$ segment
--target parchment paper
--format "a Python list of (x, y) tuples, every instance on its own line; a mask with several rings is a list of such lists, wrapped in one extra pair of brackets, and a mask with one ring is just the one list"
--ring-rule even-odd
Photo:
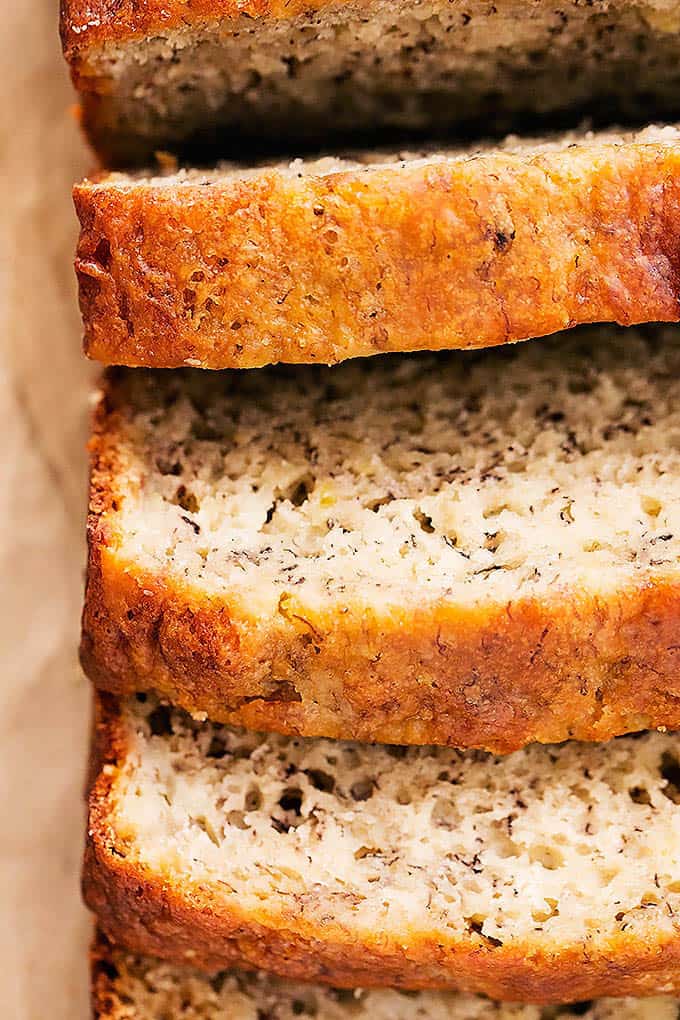
[(0, 71), (3, 99), (0, 110), (0, 552), (0, 1016), (9, 1020), (76, 1020), (87, 1017), (86, 948), (91, 926), (80, 903), (78, 883), (84, 817), (82, 796), (89, 715), (89, 691), (78, 671), (75, 654), (82, 590), (85, 489), (85, 435), (90, 369), (82, 356), (72, 268), (75, 222), (70, 199), (71, 182), (89, 167), (69, 106), (74, 102), (62, 61), (57, 32), (57, 0), (19, 0), (3, 4), (0, 22)]

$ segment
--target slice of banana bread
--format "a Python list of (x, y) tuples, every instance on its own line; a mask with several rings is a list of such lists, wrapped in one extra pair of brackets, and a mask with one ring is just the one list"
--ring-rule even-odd
[(301, 1017), (305, 1020), (480, 1020), (606, 1020), (677, 1020), (679, 1000), (669, 997), (653, 997), (645, 999), (607, 999), (561, 1007), (546, 1007), (497, 1003), (487, 999), (449, 992), (407, 992), (399, 990), (343, 990), (279, 981), (264, 974), (221, 973), (211, 978), (191, 968), (172, 966), (157, 959), (138, 956), (113, 947), (103, 936), (99, 936), (92, 953), (93, 1020), (294, 1020)]
[(62, 0), (62, 38), (75, 83), (83, 98), (85, 127), (105, 161), (138, 162), (160, 148), (183, 149), (195, 145), (239, 153), (245, 144), (288, 146), (294, 138), (304, 142), (389, 128), (401, 131), (448, 128), (502, 128), (526, 116), (555, 122), (561, 111), (590, 113), (611, 119), (619, 114), (643, 120), (653, 108), (660, 117), (680, 114), (679, 36), (680, 20), (675, 0), (565, 0), (558, 5), (537, 0), (266, 0)]
[(120, 703), (106, 694), (98, 705), (84, 885), (87, 900), (108, 936), (126, 948), (212, 971), (228, 966), (263, 968), (288, 978), (346, 987), (451, 988), (504, 1000), (549, 1003), (680, 990), (680, 737), (655, 733), (605, 743), (539, 745), (499, 758), (480, 752), (360, 744), (270, 736), (198, 722), (145, 696)]
[(605, 739), (625, 731), (680, 724), (680, 330), (653, 332), (594, 330), (487, 352), (369, 359), (326, 368), (281, 368), (228, 373), (115, 371), (106, 380), (93, 437), (88, 577), (82, 648), (85, 668), (96, 683), (119, 694), (152, 689), (195, 714), (266, 730), (400, 743), (438, 743), (506, 751), (533, 740)]
[(504, 146), (476, 151), (390, 155), (374, 152), (345, 159), (326, 159), (247, 169), (231, 166), (209, 172), (191, 171), (157, 177), (114, 174), (83, 182), (73, 193), (82, 228), (76, 260), (87, 353), (103, 362), (154, 367), (256, 367), (275, 362), (330, 362), (388, 351), (489, 346), (543, 335), (578, 324), (610, 320), (623, 324), (680, 319), (680, 131), (670, 125), (634, 134), (573, 134), (544, 141), (510, 139)]

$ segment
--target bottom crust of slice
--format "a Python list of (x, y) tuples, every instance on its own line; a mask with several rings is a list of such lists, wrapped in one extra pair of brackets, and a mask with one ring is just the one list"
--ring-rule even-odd
[(557, 1014), (553, 1008), (519, 1004), (498, 1003), (488, 999), (451, 992), (422, 992), (414, 994), (395, 990), (341, 990), (276, 980), (265, 974), (221, 973), (212, 978), (189, 967), (175, 967), (155, 958), (128, 953), (114, 946), (100, 933), (96, 936), (91, 955), (93, 1020), (191, 1020), (293, 1020), (298, 1017), (312, 1017), (318, 1020), (415, 1020), (531, 1020), (568, 1020), (579, 1017), (583, 1020), (676, 1020), (679, 1000), (669, 997), (642, 999), (602, 999), (565, 1007)]
[[(599, 741), (642, 729), (680, 729), (680, 586), (676, 579), (649, 581), (606, 598), (582, 593), (567, 600), (521, 600), (494, 608), (410, 607), (389, 616), (356, 611), (354, 621), (321, 612), (313, 620), (316, 645), (303, 624), (275, 621), (269, 629), (253, 626), (237, 608), (206, 598), (179, 583), (141, 572), (113, 550), (98, 548), (99, 535), (92, 534), (81, 651), (82, 667), (98, 688), (123, 696), (149, 689), (194, 715), (256, 730), (373, 742), (477, 748), (505, 754), (532, 742), (557, 743), (567, 739)], [(299, 622), (306, 610), (291, 599), (290, 617)], [(271, 661), (279, 664), (279, 675), (272, 679)]]

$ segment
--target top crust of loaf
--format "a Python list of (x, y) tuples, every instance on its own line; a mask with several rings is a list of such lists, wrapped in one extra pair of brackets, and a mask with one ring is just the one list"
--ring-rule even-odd
[(668, 997), (655, 997), (647, 999), (605, 999), (556, 1010), (550, 1007), (506, 1004), (457, 993), (420, 992), (416, 994), (395, 990), (341, 990), (283, 982), (264, 974), (221, 973), (212, 978), (186, 967), (174, 967), (154, 958), (136, 956), (113, 947), (103, 935), (99, 935), (91, 953), (93, 1020), (191, 1020), (295, 1020), (300, 1017), (318, 1020), (510, 1020), (565, 1020), (578, 1017), (582, 1020), (677, 1020), (678, 1000)]
[(249, 368), (279, 362), (327, 363), (389, 351), (484, 347), (539, 336), (582, 323), (676, 321), (680, 315), (677, 253), (680, 240), (680, 136), (676, 126), (629, 134), (583, 133), (480, 150), (429, 151), (400, 160), (374, 153), (347, 160), (300, 161), (251, 169), (229, 166), (216, 172), (145, 178), (115, 174), (77, 185), (73, 195), (82, 226), (76, 259), (87, 354), (107, 363), (155, 367)]

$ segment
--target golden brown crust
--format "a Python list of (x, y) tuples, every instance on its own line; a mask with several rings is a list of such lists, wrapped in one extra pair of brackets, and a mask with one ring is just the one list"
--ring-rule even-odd
[(167, 367), (188, 363), (211, 368), (254, 367), (277, 362), (332, 362), (387, 351), (487, 346), (544, 335), (579, 323), (613, 321), (623, 324), (680, 319), (678, 256), (680, 233), (680, 145), (594, 145), (533, 154), (501, 152), (472, 159), (299, 176), (269, 169), (247, 179), (232, 177), (210, 184), (120, 186), (115, 179), (77, 185), (73, 196), (82, 227), (76, 260), (87, 353), (102, 362)]
[(241, 911), (213, 886), (174, 879), (140, 865), (134, 858), (134, 849), (115, 828), (113, 788), (127, 749), (116, 700), (106, 696), (99, 701), (93, 758), (99, 772), (90, 792), (90, 814), (83, 886), (88, 904), (97, 914), (102, 928), (113, 941), (129, 949), (212, 972), (227, 967), (262, 969), (288, 977), (344, 987), (395, 986), (405, 988), (451, 988), (482, 993), (498, 999), (546, 1003), (573, 1001), (608, 995), (625, 996), (680, 989), (680, 939), (666, 938), (645, 944), (642, 937), (625, 933), (564, 948), (542, 940), (499, 946), (473, 934), (465, 940), (429, 937), (412, 930), (397, 940), (380, 931), (360, 939), (329, 915), (322, 924), (310, 919), (294, 901), (277, 913), (266, 906), (257, 912)]
[(115, 481), (126, 476), (117, 441), (121, 396), (112, 372), (96, 417), (92, 446), (88, 573), (81, 652), (84, 669), (99, 687), (120, 694), (151, 689), (191, 712), (206, 712), (210, 718), (255, 729), (370, 741), (479, 747), (504, 754), (532, 741), (605, 740), (620, 733), (658, 727), (680, 729), (680, 583), (672, 577), (655, 582), (639, 582), (608, 597), (559, 591), (553, 596), (466, 609), (449, 605), (409, 606), (388, 615), (356, 606), (350, 612), (319, 609), (312, 619), (308, 606), (297, 608), (292, 594), (285, 616), (254, 620), (236, 589), (226, 598), (211, 598), (171, 577), (147, 573), (123, 558), (110, 511), (122, 497)]
[(215, 604), (169, 580), (144, 575), (97, 547), (91, 548), (82, 645), (83, 666), (97, 686), (119, 693), (151, 689), (191, 712), (206, 712), (210, 718), (255, 729), (370, 741), (480, 747), (504, 754), (532, 741), (603, 740), (622, 733), (655, 727), (680, 728), (680, 591), (675, 583), (648, 585), (605, 599), (519, 602), (498, 608), (465, 612), (445, 607), (403, 613), (403, 618), (315, 618), (313, 642), (304, 626), (282, 626), (272, 620), (270, 630), (254, 629), (234, 592), (232, 606)]

